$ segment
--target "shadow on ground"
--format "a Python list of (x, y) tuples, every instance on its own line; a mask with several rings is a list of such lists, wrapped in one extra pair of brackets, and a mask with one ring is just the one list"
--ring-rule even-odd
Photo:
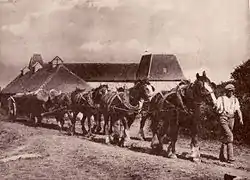
[[(135, 145), (142, 141), (138, 139), (140, 138), (135, 137), (131, 137), (131, 146), (130, 146), (126, 148), (132, 151), (153, 155), (165, 157), (167, 157), (167, 155), (166, 151), (154, 151), (150, 148), (152, 147), (145, 147), (137, 146)], [(36, 127), (54, 130), (59, 130), (58, 126), (56, 124), (50, 123), (51, 124), (46, 123), (42, 123), (37, 126), (31, 121), (24, 118), (20, 119), (13, 121), (6, 119), (3, 120), (5, 121), (15, 123), (22, 124), (26, 126), (33, 127), (37, 128)], [(92, 141), (96, 143), (100, 143), (106, 145), (105, 136), (100, 134), (94, 134), (91, 136), (85, 136), (81, 133), (76, 132), (74, 136), (84, 139)], [(193, 160), (189, 157), (189, 153), (187, 152), (182, 152), (181, 154), (177, 154), (177, 158), (184, 160), (191, 161)], [(212, 155), (202, 153), (200, 157), (208, 160), (218, 161), (218, 158)], [(68, 132), (68, 128), (65, 127), (61, 133), (59, 134), (67, 136), (71, 135)], [(150, 142), (152, 138), (148, 137), (147, 137), (144, 142)], [(168, 142), (169, 141), (165, 141), (166, 145)]]

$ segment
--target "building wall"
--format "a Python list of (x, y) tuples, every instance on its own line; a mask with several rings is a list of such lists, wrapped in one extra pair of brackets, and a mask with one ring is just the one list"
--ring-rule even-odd
[[(179, 82), (180, 81), (150, 81), (150, 82), (155, 88), (155, 93), (156, 93), (162, 90), (169, 90), (175, 87), (176, 87)], [(108, 84), (111, 90), (116, 90), (116, 88), (122, 87), (127, 86), (125, 87), (129, 88), (133, 87), (134, 83), (130, 82), (129, 83), (127, 82), (87, 82), (88, 84), (94, 88), (99, 86), (101, 84)]]
[(87, 82), (91, 87), (95, 88), (99, 86), (101, 84), (108, 84), (109, 88), (112, 90), (116, 90), (116, 88), (123, 87), (125, 86), (129, 88), (132, 87), (133, 87), (134, 83), (130, 82)]

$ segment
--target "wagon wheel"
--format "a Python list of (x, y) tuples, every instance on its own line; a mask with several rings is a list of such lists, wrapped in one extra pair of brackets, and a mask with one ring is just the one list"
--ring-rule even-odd
[(15, 121), (17, 117), (17, 112), (16, 103), (13, 97), (10, 97), (8, 100), (8, 118), (13, 121)]

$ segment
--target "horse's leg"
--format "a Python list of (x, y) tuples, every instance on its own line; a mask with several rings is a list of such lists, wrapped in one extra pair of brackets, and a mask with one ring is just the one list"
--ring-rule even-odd
[(91, 112), (91, 113), (93, 117), (93, 127), (91, 127), (92, 134), (93, 133), (95, 133), (97, 128), (97, 120), (96, 113), (93, 109)]
[(130, 139), (130, 128), (132, 124), (133, 124), (135, 119), (137, 115), (136, 114), (132, 114), (134, 115), (131, 115), (124, 117), (120, 120), (122, 120), (122, 123), (124, 127), (125, 143), (129, 143)]
[(191, 153), (190, 157), (191, 157), (193, 161), (198, 162), (200, 161), (200, 149), (198, 143), (198, 133), (199, 125), (199, 121), (201, 117), (201, 110), (200, 108), (202, 107), (196, 107), (195, 113), (193, 119), (192, 117), (191, 130)]
[(88, 132), (85, 127), (85, 121), (87, 117), (88, 116), (84, 115), (83, 116), (80, 121), (81, 121), (82, 131), (83, 135), (84, 135), (88, 134)]
[(113, 128), (114, 124), (117, 120), (116, 115), (114, 114), (109, 117), (110, 118), (109, 123), (110, 121), (110, 125), (108, 122), (109, 126), (108, 127), (109, 129), (109, 134), (112, 134), (113, 132)]
[(35, 126), (39, 126), (40, 125), (42, 121), (42, 117), (39, 115), (34, 115), (33, 117), (35, 125)]
[[(67, 126), (67, 133), (70, 133), (71, 124), (74, 114), (73, 112), (69, 111), (68, 112), (67, 111), (65, 115), (64, 118), (65, 117), (66, 120)], [(68, 115), (67, 116), (66, 118), (65, 116)]]
[(70, 129), (70, 133), (71, 135), (75, 135), (75, 125), (77, 116), (79, 112), (73, 112), (73, 118), (71, 118), (71, 123), (70, 127), (71, 125)]
[(100, 116), (98, 112), (94, 112), (93, 114), (94, 118), (94, 127), (93, 125), (92, 131), (95, 133), (99, 133), (101, 130), (101, 123)]
[(92, 123), (92, 118), (94, 118), (94, 116), (93, 115), (89, 115), (87, 116), (88, 124), (88, 133), (87, 135), (88, 137), (92, 136), (92, 126), (91, 128), (92, 125), (91, 121)]
[(102, 131), (101, 124), (101, 116), (100, 112), (97, 112), (95, 115), (95, 121), (97, 124), (96, 131), (94, 132), (99, 133), (100, 133), (101, 129)]
[(63, 117), (61, 117), (60, 120), (61, 127), (61, 131), (63, 131), (65, 121)]
[(138, 135), (141, 140), (146, 140), (143, 128), (144, 128), (147, 118), (148, 120), (148, 115), (144, 115), (146, 116), (142, 115), (140, 123), (140, 127)]
[(62, 116), (60, 115), (56, 115), (56, 118), (55, 116), (59, 129), (60, 134), (61, 133), (63, 129), (64, 121)]
[(170, 132), (169, 132), (171, 140), (169, 147), (168, 145), (167, 153), (167, 157), (172, 158), (177, 158), (176, 153), (176, 148), (175, 146), (178, 138), (179, 124), (179, 115), (177, 109), (176, 112), (173, 113), (177, 113), (171, 117), (170, 118), (169, 120)]
[(113, 133), (113, 126), (115, 129), (115, 125), (116, 125), (118, 124), (114, 124), (118, 122), (118, 120), (116, 116), (116, 114), (112, 114), (111, 116), (110, 114), (110, 123), (108, 132), (109, 136), (109, 138), (110, 142), (115, 143), (117, 142), (114, 142), (115, 138), (115, 133), (117, 132)]
[(122, 128), (122, 123), (118, 116), (112, 116), (111, 123), (112, 130), (111, 127), (109, 131), (109, 132), (111, 140), (112, 140), (113, 144), (119, 145), (119, 147), (122, 143), (123, 145), (124, 137), (124, 132)]
[(103, 134), (106, 135), (108, 134), (108, 127), (107, 127), (109, 122), (109, 118), (110, 118), (109, 114), (107, 112), (103, 114), (104, 120)]
[(193, 127), (191, 129), (191, 153), (190, 157), (191, 157), (193, 161), (198, 162), (196, 161), (200, 161), (200, 149), (198, 145), (198, 125), (194, 125), (193, 123)]
[(38, 126), (38, 120), (37, 116), (35, 116), (31, 115), (31, 119), (33, 120), (35, 128), (36, 127)]
[(42, 124), (43, 117), (42, 119), (41, 115), (39, 115), (38, 118), (38, 123), (39, 125)]
[(164, 127), (167, 126), (167, 121), (165, 121), (164, 116), (162, 113), (163, 112), (158, 112), (153, 115), (155, 116), (152, 116), (152, 122), (151, 126), (153, 134), (153, 136), (151, 142), (151, 147), (153, 151), (154, 152), (158, 153), (162, 152), (163, 148), (163, 138), (166, 133)]
[[(105, 142), (108, 144), (113, 141), (112, 134), (112, 130), (114, 119), (113, 121), (114, 117), (111, 113), (110, 115), (106, 114), (105, 115), (105, 123), (104, 128), (106, 139), (105, 137)], [(110, 125), (111, 126), (107, 127), (109, 123), (110, 121)]]
[(128, 124), (128, 120), (124, 117), (123, 119), (122, 117), (122, 121), (124, 128), (124, 134), (125, 138), (124, 136), (124, 141), (123, 145), (126, 146), (127, 146), (130, 140), (130, 129)]
[(58, 129), (61, 134), (62, 131), (61, 121), (60, 123), (61, 120), (58, 118), (60, 117), (56, 117), (57, 124), (59, 129)]
[(157, 132), (159, 122), (159, 118), (156, 118), (156, 114), (155, 113), (153, 117), (152, 115), (152, 121), (151, 128), (153, 135), (152, 133), (151, 146), (152, 150), (155, 151), (158, 149), (159, 145), (159, 140)]

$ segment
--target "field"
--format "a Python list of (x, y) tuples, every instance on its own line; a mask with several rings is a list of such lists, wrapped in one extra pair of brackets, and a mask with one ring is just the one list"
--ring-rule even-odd
[[(238, 160), (233, 164), (222, 163), (217, 159), (220, 143), (217, 141), (201, 141), (202, 163), (194, 163), (187, 159), (185, 155), (189, 152), (189, 144), (190, 140), (181, 136), (177, 143), (178, 159), (169, 159), (163, 155), (158, 156), (151, 153), (150, 142), (132, 139), (132, 147), (124, 148), (104, 144), (105, 137), (101, 135), (97, 135), (90, 139), (84, 137), (79, 134), (76, 136), (69, 136), (64, 133), (60, 134), (56, 128), (55, 122), (51, 120), (40, 127), (33, 127), (27, 121), (21, 120), (17, 122), (8, 122), (5, 117), (1, 115), (0, 128), (0, 179), (24, 179), (22, 180), (31, 179), (92, 179), (134, 179), (132, 180), (146, 179), (224, 179), (224, 174), (229, 174), (244, 178), (250, 179), (250, 148), (242, 145), (235, 146), (235, 154)], [(132, 137), (136, 137), (138, 129), (138, 123), (136, 120), (131, 129), (131, 133)], [(78, 126), (77, 131), (81, 132)]]

